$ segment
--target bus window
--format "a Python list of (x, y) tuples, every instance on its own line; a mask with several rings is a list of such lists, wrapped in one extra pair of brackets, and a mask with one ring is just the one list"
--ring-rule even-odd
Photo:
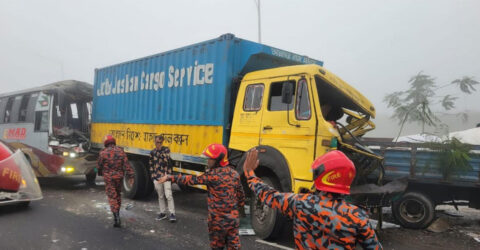
[(34, 128), (35, 132), (48, 132), (49, 130), (49, 125), (48, 127), (49, 122), (48, 111), (37, 111), (35, 114), (35, 126)]
[(79, 117), (78, 113), (77, 104), (75, 103), (71, 103), (70, 106), (72, 119), (78, 119)]
[(26, 116), (26, 120), (25, 121), (30, 123), (34, 123), (35, 113), (35, 109), (39, 95), (39, 93), (34, 93), (30, 96), (27, 108)]
[(87, 107), (87, 111), (88, 113), (87, 118), (88, 116), (87, 124), (90, 124), (91, 123), (92, 107), (92, 102), (88, 102), (86, 103)]
[(28, 102), (30, 98), (31, 94), (25, 94), (27, 95), (23, 95), (22, 98), (20, 106), (19, 114), (18, 119), (19, 122), (25, 122), (26, 120), (27, 114), (27, 110)]
[(4, 121), (5, 110), (7, 101), (7, 98), (4, 98), (0, 99), (0, 123), (3, 123)]
[(9, 123), (11, 120), (11, 115), (13, 106), (14, 98), (15, 97), (10, 97), (7, 102), (4, 114), (4, 118), (3, 122), (5, 123)]
[(82, 103), (77, 103), (78, 113), (79, 116), (80, 130), (81, 131), (85, 133), (89, 133), (90, 129), (91, 113), (91, 102), (80, 102)]

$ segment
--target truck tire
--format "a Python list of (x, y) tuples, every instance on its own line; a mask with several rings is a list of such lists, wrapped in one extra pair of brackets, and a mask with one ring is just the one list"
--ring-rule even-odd
[[(251, 220), (252, 226), (257, 236), (262, 239), (274, 239), (279, 236), (281, 232), (286, 221), (286, 218), (282, 215), (280, 211), (269, 207), (265, 205), (260, 201), (256, 195), (252, 194), (251, 201)], [(276, 190), (280, 190), (278, 182), (273, 177), (269, 176), (263, 176), (262, 179), (264, 183), (276, 189)]]
[(134, 171), (133, 184), (130, 184), (126, 175), (123, 181), (123, 187), (124, 193), (127, 198), (134, 199), (142, 198), (146, 196), (148, 190), (147, 181), (150, 181), (147, 169), (141, 161), (129, 161), (130, 164)]
[(435, 206), (431, 199), (424, 194), (416, 192), (407, 192), (397, 201), (392, 204), (392, 213), (394, 218), (402, 227), (414, 229), (421, 229), (425, 228), (430, 225), (433, 221), (435, 217)]

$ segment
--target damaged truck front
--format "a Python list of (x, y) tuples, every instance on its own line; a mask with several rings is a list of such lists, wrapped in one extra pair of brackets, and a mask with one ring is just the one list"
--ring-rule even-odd
[(30, 162), (37, 176), (41, 177), (75, 175), (86, 175), (88, 181), (94, 181), (95, 177), (94, 166), (94, 157), (87, 155), (90, 148), (90, 125), (92, 96), (93, 88), (91, 84), (72, 80), (68, 80), (54, 83), (35, 88), (0, 95), (0, 128), (3, 133), (3, 141), (13, 147), (22, 151)]

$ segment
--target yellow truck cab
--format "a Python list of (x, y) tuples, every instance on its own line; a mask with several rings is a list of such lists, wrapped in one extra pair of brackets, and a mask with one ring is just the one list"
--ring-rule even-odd
[[(342, 143), (342, 139), (336, 126), (327, 120), (327, 114), (322, 114), (322, 105), (329, 105), (334, 108), (329, 112), (337, 112), (341, 109), (348, 109), (362, 113), (366, 116), (375, 117), (374, 107), (363, 95), (339, 78), (318, 65), (301, 65), (299, 66), (291, 66), (259, 71), (250, 73), (245, 76), (240, 87), (234, 113), (229, 148), (242, 151), (246, 151), (257, 146), (268, 146), (282, 155), (288, 168), (290, 183), (288, 191), (300, 192), (308, 190), (312, 187), (312, 174), (309, 167), (315, 158), (336, 147), (335, 139)], [(291, 85), (291, 103), (282, 103), (282, 90), (285, 84)]]
[[(359, 159), (358, 152), (362, 158), (368, 157), (372, 160), (382, 160), (374, 155), (356, 148), (346, 143), (354, 136), (360, 136), (374, 128), (374, 124), (368, 119), (375, 116), (375, 110), (371, 102), (355, 89), (342, 80), (319, 65), (297, 65), (252, 72), (246, 75), (241, 82), (235, 107), (230, 138), (229, 148), (244, 152), (256, 147), (260, 150), (260, 166), (257, 173), (264, 181), (282, 191), (300, 193), (309, 191), (313, 185), (312, 174), (309, 167), (315, 158), (339, 147), (348, 155)], [(281, 226), (273, 226), (276, 216), (273, 211), (267, 211), (267, 217), (253, 219), (253, 225), (260, 237), (267, 238), (277, 233)], [(346, 120), (347, 126), (343, 127), (335, 123), (342, 118), (345, 114), (349, 115)], [(263, 209), (261, 204), (253, 204), (252, 211)], [(262, 222), (271, 226), (261, 226)], [(242, 165), (244, 158), (237, 165)]]

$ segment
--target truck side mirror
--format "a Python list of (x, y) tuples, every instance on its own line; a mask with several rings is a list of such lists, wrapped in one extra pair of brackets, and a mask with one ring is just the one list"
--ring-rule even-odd
[(293, 90), (293, 84), (290, 82), (284, 82), (282, 88), (282, 103), (289, 104), (293, 103), (292, 102)]

